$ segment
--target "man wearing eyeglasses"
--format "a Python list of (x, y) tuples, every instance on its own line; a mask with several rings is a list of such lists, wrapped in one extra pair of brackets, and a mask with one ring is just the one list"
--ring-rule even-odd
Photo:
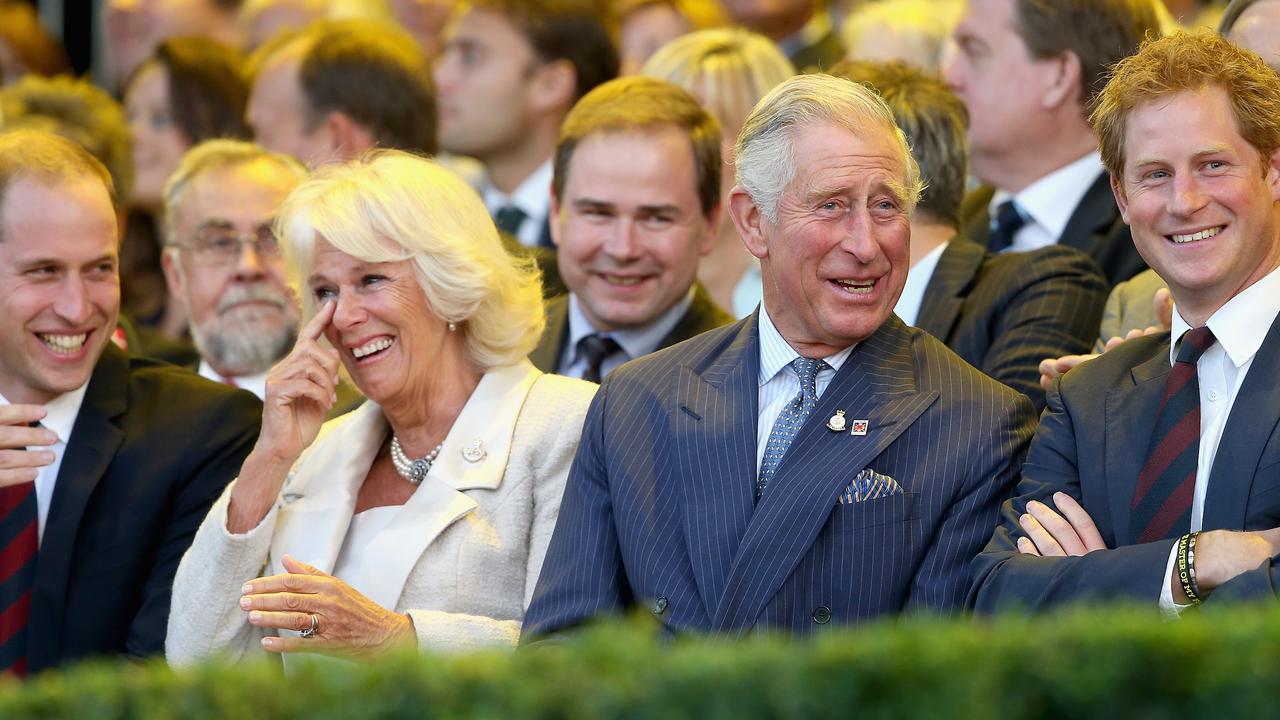
[[(208, 379), (246, 389), (262, 399), (268, 370), (294, 346), (300, 316), (297, 302), (286, 284), (283, 259), (272, 226), (276, 209), (308, 171), (293, 157), (270, 151), (254, 143), (230, 140), (210, 140), (196, 146), (186, 154), (165, 187), (166, 245), (163, 263), (170, 292), (187, 314), (191, 332), (201, 359), (196, 372)], [(329, 415), (336, 416), (354, 408), (363, 398), (345, 381), (338, 386), (338, 399)]]

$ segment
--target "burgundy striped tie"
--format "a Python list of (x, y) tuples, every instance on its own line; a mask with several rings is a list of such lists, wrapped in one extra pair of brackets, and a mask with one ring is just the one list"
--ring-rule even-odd
[(1200, 428), (1200, 403), (1197, 364), (1200, 356), (1217, 340), (1206, 326), (1190, 330), (1183, 335), (1172, 371), (1167, 378), (1162, 403), (1158, 413), (1146, 462), (1139, 476), (1133, 502), (1134, 528), (1139, 529), (1138, 542), (1143, 543), (1180, 535), (1190, 530), (1192, 509), (1198, 463)]

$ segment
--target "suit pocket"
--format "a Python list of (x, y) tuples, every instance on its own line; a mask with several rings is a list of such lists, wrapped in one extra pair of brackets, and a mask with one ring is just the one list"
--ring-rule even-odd
[(906, 492), (849, 504), (836, 504), (833, 510), (830, 523), (832, 531), (839, 533), (855, 532), (867, 528), (879, 527), (909, 521), (916, 517), (916, 501), (918, 492)]

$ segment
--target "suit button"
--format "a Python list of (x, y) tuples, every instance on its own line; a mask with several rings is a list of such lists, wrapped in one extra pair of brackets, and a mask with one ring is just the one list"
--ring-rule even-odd
[(654, 602), (652, 606), (652, 613), (656, 615), (661, 615), (668, 606), (668, 599), (664, 596), (659, 596)]
[(812, 616), (813, 621), (818, 624), (826, 624), (831, 621), (832, 614), (830, 608), (824, 606), (820, 606), (814, 609)]

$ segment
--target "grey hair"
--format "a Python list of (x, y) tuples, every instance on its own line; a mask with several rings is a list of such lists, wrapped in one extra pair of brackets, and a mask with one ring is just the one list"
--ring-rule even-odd
[(919, 169), (905, 136), (895, 123), (892, 111), (875, 92), (861, 84), (828, 75), (811, 74), (794, 77), (774, 88), (754, 108), (744, 124), (736, 145), (736, 182), (745, 189), (765, 217), (776, 223), (780, 198), (796, 176), (793, 137), (796, 130), (812, 124), (823, 123), (843, 128), (859, 136), (887, 133), (896, 138), (906, 174), (898, 191), (908, 212), (913, 211), (923, 189)]
[(283, 240), (286, 263), (302, 298), (306, 317), (315, 315), (315, 297), (305, 289), (317, 241), (322, 240), (344, 253), (369, 263), (410, 261), (431, 310), (443, 321), (456, 323), (465, 337), (470, 358), (480, 370), (516, 363), (534, 348), (545, 326), (540, 276), (532, 260), (518, 260), (504, 249), (494, 224), (478, 194), (465, 181), (432, 160), (402, 151), (380, 148), (349, 162), (325, 166), (315, 172), (286, 198), (276, 220), (277, 233)]
[(178, 166), (167, 181), (163, 193), (167, 244), (174, 245), (181, 239), (177, 237), (177, 215), (184, 193), (194, 178), (206, 172), (232, 167), (238, 167), (260, 161), (272, 162), (301, 181), (308, 174), (305, 166), (291, 156), (270, 151), (262, 146), (252, 142), (228, 139), (211, 139), (197, 144), (185, 153)]

